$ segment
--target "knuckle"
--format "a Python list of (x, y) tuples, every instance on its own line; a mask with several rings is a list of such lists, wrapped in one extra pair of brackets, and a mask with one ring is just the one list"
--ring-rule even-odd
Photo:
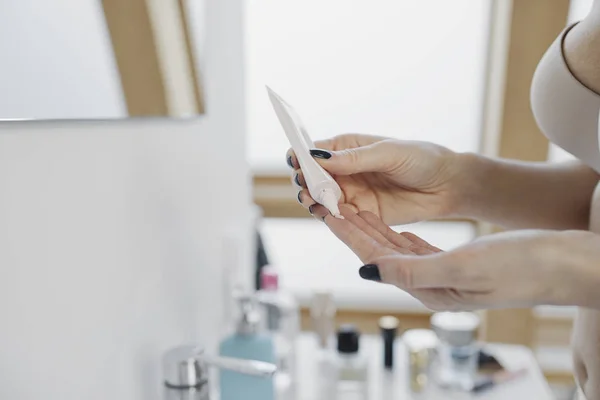
[(357, 163), (359, 160), (359, 156), (357, 150), (354, 148), (350, 148), (348, 149), (342, 150), (342, 154), (348, 161), (349, 162), (353, 164)]

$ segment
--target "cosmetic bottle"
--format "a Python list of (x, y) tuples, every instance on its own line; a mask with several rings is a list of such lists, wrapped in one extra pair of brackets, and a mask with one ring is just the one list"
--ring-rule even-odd
[(394, 348), (395, 340), (399, 326), (399, 321), (396, 317), (392, 316), (385, 316), (380, 318), (378, 324), (380, 329), (383, 346), (383, 353), (384, 367), (387, 371), (393, 369), (394, 361)]
[(335, 365), (337, 378), (336, 387), (336, 400), (368, 400), (368, 362), (366, 356), (360, 352), (360, 334), (353, 325), (341, 325), (337, 333), (337, 356), (335, 360)]
[[(235, 331), (221, 342), (219, 349), (220, 356), (241, 359), (260, 361), (274, 364), (276, 362), (275, 345), (272, 336), (266, 332), (262, 332), (260, 325), (260, 316), (254, 296), (248, 295), (237, 295), (236, 300), (239, 307), (239, 316), (236, 322)], [(221, 400), (275, 400), (274, 378), (260, 378), (233, 371), (223, 370), (219, 376)]]
[(335, 326), (336, 306), (331, 292), (325, 291), (315, 291), (311, 299), (310, 308), (310, 314), (312, 329), (315, 334), (315, 338), (316, 349), (314, 356), (315, 375), (313, 378), (315, 382), (315, 392), (312, 397), (317, 400), (335, 400), (337, 395), (338, 370), (337, 365), (337, 352), (335, 348)]
[(430, 382), (430, 369), (435, 355), (435, 351), (438, 344), (438, 340), (435, 334), (432, 330), (424, 329), (411, 329), (404, 332), (402, 336), (402, 344), (406, 354), (406, 361), (408, 376), (409, 388), (412, 393), (423, 393), (428, 389)]
[(335, 326), (336, 307), (332, 293), (325, 291), (315, 291), (311, 300), (310, 313), (312, 328), (316, 335), (318, 344), (318, 348), (322, 351), (331, 349), (332, 341), (334, 336)]
[(300, 332), (299, 313), (299, 307), (292, 294), (280, 288), (279, 283), (279, 274), (276, 268), (272, 266), (264, 266), (261, 272), (261, 290), (257, 292), (257, 299), (262, 309), (266, 330), (271, 334), (275, 341), (276, 363), (278, 371), (275, 375), (275, 385), (278, 400), (293, 400), (295, 392), (296, 341)]
[(438, 337), (437, 356), (435, 367), (435, 380), (442, 387), (462, 391), (471, 391), (475, 385), (479, 353), (479, 347), (476, 340), (476, 335), (480, 322), (479, 318), (475, 313), (465, 312), (454, 313), (450, 312), (435, 313), (431, 318), (432, 329)]

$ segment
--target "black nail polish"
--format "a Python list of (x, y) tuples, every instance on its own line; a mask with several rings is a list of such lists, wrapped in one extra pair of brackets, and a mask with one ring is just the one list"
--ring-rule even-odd
[(301, 186), (301, 184), (299, 180), (299, 176), (300, 175), (296, 174), (294, 179), (297, 185), (300, 186)]
[(301, 192), (299, 191), (297, 195), (297, 199), (300, 204), (302, 204), (301, 196)]
[(315, 215), (313, 213), (313, 205), (312, 205), (310, 206), (309, 206), (308, 210), (311, 215)]
[(330, 152), (320, 149), (311, 149), (310, 152), (311, 155), (316, 158), (324, 159), (328, 159), (332, 157), (332, 155)]
[(381, 280), (381, 278), (378, 266), (373, 264), (369, 264), (362, 266), (359, 270), (359, 274), (363, 279), (378, 282), (382, 281)]
[(288, 156), (286, 160), (287, 163), (290, 168), (293, 168), (292, 157), (293, 156)]

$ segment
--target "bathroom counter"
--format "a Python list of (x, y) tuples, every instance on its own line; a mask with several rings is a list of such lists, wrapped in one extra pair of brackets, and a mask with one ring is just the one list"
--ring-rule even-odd
[[(407, 400), (470, 399), (488, 400), (523, 399), (548, 400), (555, 399), (539, 367), (531, 350), (523, 346), (492, 344), (485, 345), (485, 350), (492, 354), (509, 370), (527, 368), (527, 374), (510, 382), (503, 383), (478, 394), (466, 394), (445, 392), (430, 385), (426, 393), (412, 394), (409, 389), (406, 359), (402, 342), (399, 338), (395, 342), (393, 371), (386, 371), (383, 367), (383, 346), (378, 336), (364, 335), (360, 341), (361, 351), (368, 355), (370, 379), (369, 400), (376, 400), (403, 399)], [(296, 400), (321, 400), (317, 393), (318, 371), (315, 363), (317, 352), (316, 338), (311, 334), (304, 334), (299, 339), (297, 351), (298, 356), (297, 365), (299, 376), (299, 382)]]

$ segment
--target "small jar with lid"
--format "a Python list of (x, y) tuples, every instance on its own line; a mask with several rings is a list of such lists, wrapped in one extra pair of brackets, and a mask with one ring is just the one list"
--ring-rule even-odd
[(441, 312), (433, 315), (431, 319), (432, 328), (438, 337), (437, 356), (435, 367), (435, 380), (442, 387), (464, 391), (469, 391), (473, 389), (476, 379), (479, 348), (476, 337), (480, 323), (480, 319), (477, 314), (469, 312)]

